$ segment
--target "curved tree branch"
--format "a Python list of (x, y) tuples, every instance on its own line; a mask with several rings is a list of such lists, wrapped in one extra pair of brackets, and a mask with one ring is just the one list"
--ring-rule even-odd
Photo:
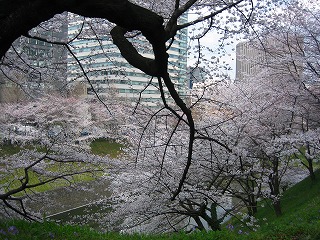
[(122, 56), (133, 66), (141, 70), (147, 74), (151, 76), (158, 76), (158, 71), (156, 63), (155, 65), (155, 60), (148, 58), (144, 57), (140, 54), (138, 52), (134, 46), (129, 42), (125, 36), (124, 36), (127, 31), (127, 30), (121, 27), (117, 26), (110, 31), (113, 41), (113, 43), (118, 47), (120, 51)]

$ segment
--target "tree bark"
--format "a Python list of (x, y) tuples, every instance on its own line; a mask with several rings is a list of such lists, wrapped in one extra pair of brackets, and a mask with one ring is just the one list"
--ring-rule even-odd
[(83, 0), (53, 0), (49, 2), (40, 0), (30, 0), (20, 1), (2, 0), (0, 3), (0, 26), (1, 30), (0, 35), (0, 58), (2, 58), (16, 39), (41, 23), (51, 18), (56, 14), (66, 11), (72, 12), (83, 16), (90, 17), (104, 18), (113, 23), (128, 30), (140, 30), (149, 41), (156, 41), (158, 35), (157, 30), (159, 27), (163, 27), (163, 21), (162, 17), (150, 11), (132, 3), (126, 0), (93, 0), (89, 1)]
[(269, 175), (269, 184), (271, 195), (276, 199), (272, 199), (275, 212), (276, 216), (278, 216), (282, 215), (281, 205), (280, 200), (280, 188), (279, 171), (278, 166), (279, 168), (279, 160), (277, 157), (273, 157), (271, 161), (272, 161), (272, 168), (273, 172)]
[(278, 217), (282, 215), (282, 211), (280, 199), (277, 199), (279, 200), (275, 200), (273, 203), (273, 207), (276, 215)]
[[(313, 163), (313, 159), (306, 156), (306, 157), (308, 164), (308, 169), (310, 176), (311, 180), (314, 181), (316, 180), (316, 177), (314, 172)], [(310, 147), (309, 143), (308, 145), (307, 143), (307, 150), (309, 155), (311, 154)]]

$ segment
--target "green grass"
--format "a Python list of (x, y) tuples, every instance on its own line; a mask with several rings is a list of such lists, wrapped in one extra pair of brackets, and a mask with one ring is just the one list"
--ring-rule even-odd
[(20, 146), (14, 145), (10, 145), (4, 144), (6, 145), (0, 145), (0, 157), (8, 156), (13, 155), (20, 152), (21, 148)]
[(261, 221), (262, 225), (261, 230), (269, 234), (278, 237), (273, 239), (320, 239), (320, 171), (317, 169), (316, 174), (317, 181), (313, 182), (311, 181), (310, 177), (308, 177), (299, 183), (285, 191), (281, 199), (282, 212), (283, 212), (282, 216), (276, 217), (273, 210), (268, 206), (259, 209), (256, 217), (260, 219), (266, 218), (268, 221)]
[[(264, 217), (268, 219), (273, 221), (278, 220), (289, 217), (292, 214), (297, 214), (297, 209), (303, 209), (307, 207), (314, 202), (320, 201), (320, 171), (318, 170), (314, 173), (316, 173), (317, 181), (313, 182), (311, 181), (310, 177), (308, 177), (299, 183), (285, 191), (281, 199), (281, 203), (283, 215), (277, 219), (270, 204), (265, 204), (266, 207), (262, 208), (260, 207), (258, 211), (257, 217), (259, 218)], [(320, 212), (320, 204), (318, 210)]]
[[(320, 239), (320, 173), (319, 169), (316, 173), (317, 181), (313, 182), (311, 181), (310, 177), (308, 177), (299, 183), (285, 191), (281, 198), (282, 214), (280, 217), (276, 217), (275, 213), (271, 205), (270, 201), (265, 201), (261, 202), (255, 217), (258, 219), (260, 227), (258, 233), (259, 237), (264, 237), (262, 239), (305, 239)], [(235, 228), (238, 229), (240, 224), (235, 224)], [(231, 221), (233, 225), (236, 221)], [(256, 239), (259, 239), (256, 235)]]
[(125, 145), (117, 142), (116, 141), (111, 139), (100, 138), (95, 140), (90, 144), (90, 145), (92, 153), (101, 156), (105, 156), (107, 155), (112, 158), (117, 158), (122, 152), (121, 148), (125, 147)]
[[(242, 240), (315, 240), (320, 239), (320, 171), (316, 171), (317, 181), (312, 183), (309, 177), (286, 191), (281, 199), (283, 207), (283, 216), (277, 218), (270, 207), (260, 207), (257, 214), (261, 227), (255, 232), (250, 232), (248, 229), (242, 228), (242, 233), (237, 232), (241, 229), (236, 227), (232, 231), (223, 226), (222, 231), (214, 232), (196, 232), (191, 234), (179, 233), (160, 235), (129, 235), (114, 233), (101, 233), (89, 229), (85, 227), (65, 225), (58, 225), (50, 222), (40, 223), (30, 223), (22, 220), (12, 221), (0, 221), (0, 239), (25, 239), (23, 240), (33, 239), (82, 240), (86, 239), (95, 240), (133, 240), (137, 239), (146, 240), (158, 240), (162, 239), (175, 240), (233, 240), (235, 239)], [(8, 232), (9, 226), (13, 226), (20, 232), (15, 235)], [(261, 219), (267, 218), (266, 222)]]
[[(238, 239), (251, 239), (246, 235), (240, 235), (237, 233), (225, 230), (218, 232), (196, 232), (191, 234), (183, 233), (161, 234), (157, 235), (135, 234), (131, 235), (115, 233), (114, 232), (102, 233), (92, 230), (86, 227), (63, 225), (58, 225), (51, 222), (39, 223), (31, 223), (20, 220), (0, 222), (0, 239), (21, 240), (41, 240), (45, 239), (68, 240), (166, 240), (202, 240), (225, 239), (229, 240)], [(17, 231), (12, 231), (10, 234), (10, 229), (13, 229)]]

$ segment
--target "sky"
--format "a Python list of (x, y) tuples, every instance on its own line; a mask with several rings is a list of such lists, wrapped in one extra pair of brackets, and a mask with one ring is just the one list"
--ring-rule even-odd
[[(225, 54), (226, 55), (223, 55), (215, 53), (215, 54), (205, 49), (203, 51), (204, 54), (210, 58), (210, 56), (214, 56), (219, 57), (219, 61), (222, 65), (224, 61), (226, 63), (227, 63), (231, 66), (231, 70), (227, 71), (223, 71), (223, 73), (227, 73), (230, 77), (232, 79), (236, 78), (235, 77), (236, 69), (236, 51), (235, 53), (236, 46), (239, 41), (240, 40), (236, 40), (236, 36), (232, 39), (230, 39), (229, 44), (224, 46)], [(201, 40), (201, 45), (205, 48), (209, 48), (215, 50), (219, 49), (219, 39), (223, 37), (223, 35), (214, 30), (207, 32), (207, 34)], [(191, 66), (195, 64), (196, 59), (192, 56), (188, 58), (188, 66)], [(191, 21), (195, 19), (197, 15), (190, 13), (187, 20)], [(197, 34), (196, 31), (191, 31), (193, 30), (189, 28), (189, 37), (191, 37)], [(193, 47), (198, 44), (197, 43), (196, 41), (191, 41), (193, 42), (190, 42), (191, 47)]]

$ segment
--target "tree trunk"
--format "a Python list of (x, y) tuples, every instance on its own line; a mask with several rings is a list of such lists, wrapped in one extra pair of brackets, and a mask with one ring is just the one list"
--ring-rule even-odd
[(316, 179), (315, 173), (314, 173), (313, 169), (311, 170), (309, 170), (311, 180), (314, 182)]
[(216, 209), (217, 205), (216, 203), (212, 203), (210, 209), (210, 217), (206, 212), (206, 208), (202, 209), (204, 210), (200, 212), (200, 216), (205, 220), (210, 228), (214, 231), (221, 230), (220, 224), (221, 220), (219, 219), (218, 218)]
[(254, 199), (250, 199), (249, 201), (249, 205), (247, 206), (248, 212), (248, 213), (250, 216), (254, 216), (257, 212), (257, 203)]
[(309, 173), (310, 177), (313, 182), (316, 180), (316, 177), (314, 172), (313, 163), (312, 159), (307, 158), (308, 164), (309, 165), (308, 168)]
[(277, 217), (281, 216), (282, 214), (280, 199), (273, 202), (273, 204), (274, 210)]
[(272, 166), (273, 174), (272, 172), (269, 176), (269, 185), (273, 203), (273, 205), (276, 216), (280, 216), (282, 214), (280, 200), (280, 189), (279, 170), (279, 159), (276, 157), (275, 156), (272, 160)]
[[(249, 181), (247, 184), (249, 188), (250, 192), (248, 195), (248, 199), (249, 205), (247, 208), (248, 208), (248, 212), (250, 216), (254, 216), (257, 212), (257, 203), (256, 198), (258, 197), (254, 194), (253, 193), (255, 189), (254, 190), (254, 186), (255, 182), (253, 181)], [(250, 185), (251, 182), (251, 187)]]
[(202, 231), (206, 229), (205, 228), (202, 222), (201, 221), (200, 217), (196, 216), (193, 217), (193, 218), (195, 221), (197, 225), (197, 228)]
[(0, 35), (0, 59), (4, 56), (14, 40), (15, 40), (23, 34), (27, 33), (30, 29), (51, 18), (56, 14), (66, 11), (72, 12), (87, 17), (91, 17), (104, 18), (117, 25), (130, 30), (140, 30), (147, 39), (152, 42), (157, 40), (157, 32), (162, 31), (163, 29), (163, 18), (149, 10), (132, 3), (127, 0), (95, 0), (87, 1), (81, 0), (77, 1), (69, 0), (53, 0), (48, 3), (47, 1), (37, 0), (11, 1), (9, 0), (4, 0), (0, 2), (0, 26), (1, 30)]
[(220, 221), (218, 218), (217, 211), (217, 205), (216, 203), (212, 203), (211, 206), (210, 210), (211, 214), (211, 222), (210, 220), (209, 225), (213, 231), (221, 230)]

